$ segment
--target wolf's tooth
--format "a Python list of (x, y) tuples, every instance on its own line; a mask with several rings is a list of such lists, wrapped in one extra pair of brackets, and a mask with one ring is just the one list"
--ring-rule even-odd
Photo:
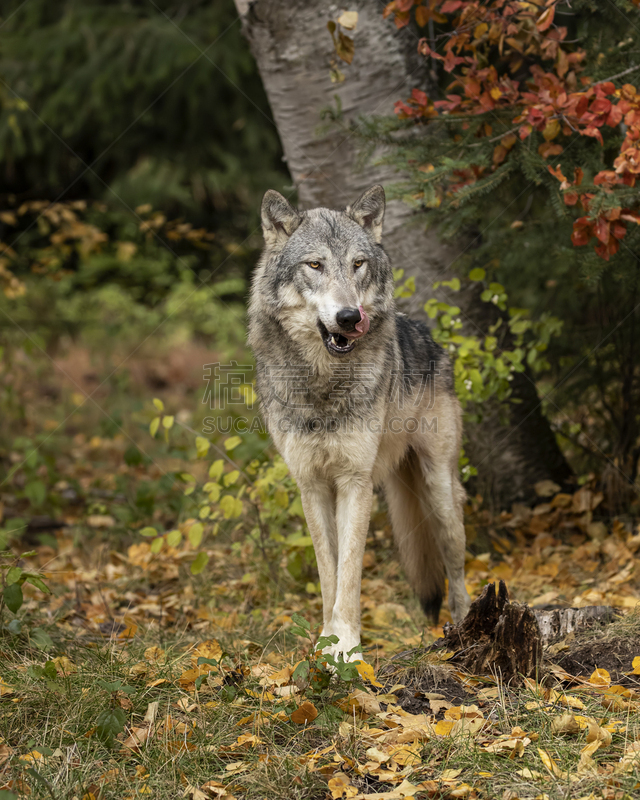
[(338, 344), (336, 340), (334, 335), (332, 333), (331, 339), (332, 343), (336, 346), (338, 346)]

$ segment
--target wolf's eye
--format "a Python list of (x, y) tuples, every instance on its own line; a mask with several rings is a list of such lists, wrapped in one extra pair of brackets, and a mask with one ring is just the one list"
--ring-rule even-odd
[(354, 261), (354, 269), (357, 269), (361, 267), (364, 263), (364, 259), (356, 259), (358, 260)]
[(320, 268), (321, 266), (320, 262), (316, 261), (309, 261), (311, 262), (307, 262), (310, 267), (316, 270)]

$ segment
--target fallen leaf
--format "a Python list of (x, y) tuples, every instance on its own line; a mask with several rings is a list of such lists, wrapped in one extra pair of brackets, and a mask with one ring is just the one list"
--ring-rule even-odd
[(290, 718), (292, 722), (301, 725), (307, 724), (315, 719), (318, 715), (318, 710), (311, 702), (305, 701), (291, 714)]

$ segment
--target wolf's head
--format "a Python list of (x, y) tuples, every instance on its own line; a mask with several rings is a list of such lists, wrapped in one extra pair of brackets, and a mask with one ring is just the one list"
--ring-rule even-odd
[(359, 199), (344, 211), (335, 211), (323, 208), (300, 212), (293, 208), (283, 196), (272, 190), (266, 192), (261, 209), (265, 247), (259, 277), (253, 290), (264, 293), (262, 299), (274, 309), (280, 322), (292, 338), (298, 341), (321, 340), (331, 356), (342, 356), (357, 348), (365, 337), (375, 336), (379, 316), (387, 312), (393, 297), (393, 277), (389, 260), (380, 244), (385, 206), (384, 189), (377, 184), (362, 194)]

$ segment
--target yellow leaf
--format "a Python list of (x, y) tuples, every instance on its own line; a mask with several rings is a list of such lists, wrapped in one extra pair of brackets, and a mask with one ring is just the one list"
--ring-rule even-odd
[(293, 723), (300, 725), (304, 725), (314, 720), (318, 715), (318, 711), (312, 702), (305, 701), (291, 714), (290, 718)]
[(356, 28), (357, 23), (358, 19), (358, 11), (344, 11), (337, 20), (340, 25), (344, 28), (348, 30), (352, 30)]
[(201, 544), (203, 537), (203, 533), (204, 529), (202, 523), (196, 522), (189, 528), (188, 533), (188, 538), (190, 543), (193, 548), (197, 548)]
[(175, 416), (169, 415), (162, 417), (162, 423), (163, 427), (167, 430), (171, 429), (174, 423), (174, 417)]
[(632, 665), (633, 670), (632, 674), (640, 675), (640, 656), (636, 656), (633, 660)]
[(549, 772), (557, 777), (564, 777), (564, 774), (562, 770), (560, 770), (556, 763), (546, 751), (538, 747), (538, 752), (543, 764), (549, 771)]
[(219, 459), (213, 462), (209, 470), (209, 477), (213, 481), (217, 481), (221, 476), (223, 472), (224, 467), (224, 463), (222, 459)]
[(381, 687), (384, 685), (376, 680), (374, 671), (371, 665), (364, 661), (358, 661), (354, 662), (357, 670), (361, 677), (368, 682), (377, 687)]
[(548, 121), (543, 130), (543, 136), (546, 141), (549, 141), (555, 138), (560, 132), (561, 128), (560, 121), (555, 119)]
[(438, 721), (434, 728), (435, 734), (442, 736), (450, 736), (455, 723), (454, 721), (449, 719), (450, 720), (444, 720)]
[(232, 436), (224, 442), (224, 446), (226, 451), (231, 451), (241, 444), (242, 440), (239, 436)]
[(234, 484), (238, 480), (240, 473), (238, 470), (234, 470), (224, 475), (223, 482), (226, 488)]
[(210, 442), (206, 438), (198, 436), (196, 439), (197, 457), (201, 458), (207, 455), (210, 447)]
[(152, 437), (156, 437), (155, 436), (158, 430), (160, 422), (160, 418), (156, 417), (151, 421), (149, 429), (150, 433)]
[(154, 397), (153, 402), (153, 403), (157, 410), (161, 412), (164, 411), (164, 406), (163, 402), (159, 399)]
[(488, 24), (484, 22), (477, 24), (474, 30), (474, 39), (478, 39), (486, 33), (488, 29)]
[(33, 750), (28, 753), (19, 757), (19, 760), (26, 762), (33, 763), (44, 759), (43, 754), (39, 751)]
[(4, 680), (0, 678), (0, 697), (6, 696), (14, 693), (14, 689), (4, 682)]
[[(219, 661), (222, 657), (223, 652), (220, 644), (215, 638), (201, 643), (194, 650), (191, 655), (192, 661), (197, 662), (198, 658), (202, 657)], [(202, 665), (206, 670), (210, 669), (210, 665)]]
[(51, 659), (59, 674), (66, 676), (77, 673), (77, 666), (66, 656), (62, 656)]
[(611, 679), (610, 675), (607, 670), (603, 669), (596, 669), (592, 674), (589, 679), (589, 683), (598, 686), (609, 686), (611, 683)]

